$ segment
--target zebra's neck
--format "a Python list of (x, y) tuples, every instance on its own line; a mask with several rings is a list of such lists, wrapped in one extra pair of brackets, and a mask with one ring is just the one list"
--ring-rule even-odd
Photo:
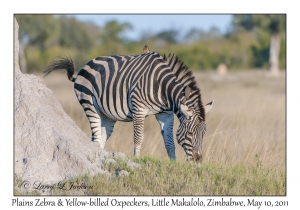
[[(164, 59), (166, 64), (172, 71), (175, 76), (177, 81), (181, 84), (182, 87), (186, 87), (188, 86), (190, 87), (192, 91), (186, 103), (187, 106), (195, 111), (195, 114), (201, 118), (205, 121), (205, 112), (203, 104), (202, 105), (200, 90), (198, 87), (192, 72), (188, 68), (178, 57), (170, 54), (167, 58), (164, 54)], [(175, 113), (179, 119), (181, 118), (181, 114), (178, 107), (177, 106), (174, 110)]]

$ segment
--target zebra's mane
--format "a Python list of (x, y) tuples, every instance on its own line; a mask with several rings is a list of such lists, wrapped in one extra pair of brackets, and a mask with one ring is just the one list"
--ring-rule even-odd
[(172, 70), (178, 81), (185, 86), (189, 86), (193, 92), (192, 95), (196, 94), (198, 99), (198, 101), (197, 99), (198, 104), (195, 108), (196, 113), (205, 121), (205, 112), (203, 104), (202, 105), (200, 90), (197, 86), (195, 78), (193, 75), (191, 70), (189, 70), (187, 66), (176, 56), (173, 55), (175, 54), (169, 54), (166, 58), (165, 53), (163, 57), (166, 63)]

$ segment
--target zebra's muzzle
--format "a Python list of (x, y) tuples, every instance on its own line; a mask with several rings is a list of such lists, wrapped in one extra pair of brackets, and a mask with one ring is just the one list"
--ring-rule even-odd
[(193, 152), (193, 160), (196, 162), (202, 162), (202, 153), (198, 152)]

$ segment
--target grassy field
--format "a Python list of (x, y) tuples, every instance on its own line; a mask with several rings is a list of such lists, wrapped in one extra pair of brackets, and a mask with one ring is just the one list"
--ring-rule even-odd
[[(102, 190), (80, 192), (80, 194), (96, 195), (121, 194), (133, 195), (137, 194), (152, 195), (285, 195), (285, 187), (286, 152), (285, 85), (285, 76), (283, 72), (278, 78), (268, 77), (263, 71), (254, 70), (250, 71), (231, 72), (222, 79), (213, 72), (195, 73), (198, 86), (201, 90), (203, 103), (208, 103), (214, 98), (215, 102), (213, 108), (206, 118), (207, 130), (203, 144), (204, 158), (202, 167), (198, 168), (192, 163), (185, 162), (185, 154), (182, 148), (175, 142), (178, 162), (173, 162), (168, 160), (159, 128), (154, 116), (150, 116), (146, 119), (144, 132), (145, 136), (141, 151), (141, 157), (138, 161), (143, 166), (143, 170), (132, 173), (128, 176), (109, 181), (104, 178), (84, 176), (77, 179), (80, 181), (89, 180), (89, 184), (99, 186)], [(67, 114), (71, 116), (79, 127), (90, 137), (91, 133), (88, 121), (74, 93), (73, 85), (63, 73), (54, 73), (43, 79), (62, 105)], [(132, 123), (117, 122), (112, 135), (105, 145), (105, 149), (109, 151), (120, 151), (132, 158), (133, 152), (133, 127)], [(175, 122), (174, 137), (178, 126), (177, 118)], [(185, 183), (181, 180), (190, 180)]]
[[(121, 169), (129, 171), (129, 176), (117, 177), (115, 176), (109, 177), (100, 174), (95, 176), (85, 175), (76, 178), (62, 183), (60, 188), (55, 186), (49, 195), (70, 195), (74, 196), (81, 195), (95, 196), (104, 195), (150, 195), (154, 196), (167, 195), (190, 195), (251, 195), (285, 195), (286, 191), (285, 172), (272, 169), (262, 169), (259, 163), (254, 167), (247, 167), (243, 165), (235, 165), (237, 166), (210, 163), (206, 162), (200, 166), (193, 163), (178, 161), (171, 161), (166, 158), (143, 157), (134, 161), (142, 165), (142, 169), (133, 171), (127, 167), (126, 162), (119, 161), (115, 164), (106, 165), (106, 169), (112, 172), (117, 171)], [(27, 194), (21, 191), (20, 188), (15, 188), (15, 195), (40, 195), (41, 191), (37, 190)], [(22, 180), (16, 179), (16, 186), (22, 185)], [(81, 189), (76, 186), (86, 186)]]
[[(285, 124), (285, 78), (283, 74), (278, 78), (268, 78), (263, 72), (255, 71), (246, 71), (229, 74), (223, 79), (212, 73), (196, 73), (195, 75), (198, 85), (201, 90), (203, 103), (207, 103), (214, 99), (215, 101), (213, 108), (207, 116), (207, 132), (203, 143), (204, 161), (212, 163), (255, 165), (257, 161), (258, 156), (263, 166), (285, 170), (285, 135), (286, 129)], [(73, 85), (63, 73), (54, 73), (44, 78), (47, 85), (52, 91), (62, 105), (67, 114), (72, 117), (78, 126), (91, 138), (91, 133), (89, 124), (83, 110), (78, 102), (73, 89)], [(159, 126), (153, 115), (146, 118), (144, 131), (145, 137), (141, 151), (141, 156), (167, 157), (160, 131)], [(125, 123), (121, 122), (117, 122), (112, 135), (105, 145), (105, 149), (109, 151), (119, 151), (131, 156), (133, 155), (133, 126), (131, 122)], [(176, 143), (176, 152), (178, 160), (185, 160), (185, 154), (181, 146)], [(178, 122), (176, 118), (174, 133), (174, 138), (178, 126)]]

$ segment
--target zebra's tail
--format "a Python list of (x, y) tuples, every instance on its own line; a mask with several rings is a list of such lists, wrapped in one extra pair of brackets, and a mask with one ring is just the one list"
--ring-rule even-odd
[(52, 72), (58, 70), (62, 70), (62, 69), (67, 71), (67, 75), (69, 80), (72, 82), (76, 81), (75, 80), (75, 77), (73, 77), (75, 69), (75, 65), (72, 59), (71, 58), (66, 56), (67, 57), (59, 57), (59, 60), (54, 61), (45, 69), (43, 73), (44, 73), (44, 77), (51, 73)]

